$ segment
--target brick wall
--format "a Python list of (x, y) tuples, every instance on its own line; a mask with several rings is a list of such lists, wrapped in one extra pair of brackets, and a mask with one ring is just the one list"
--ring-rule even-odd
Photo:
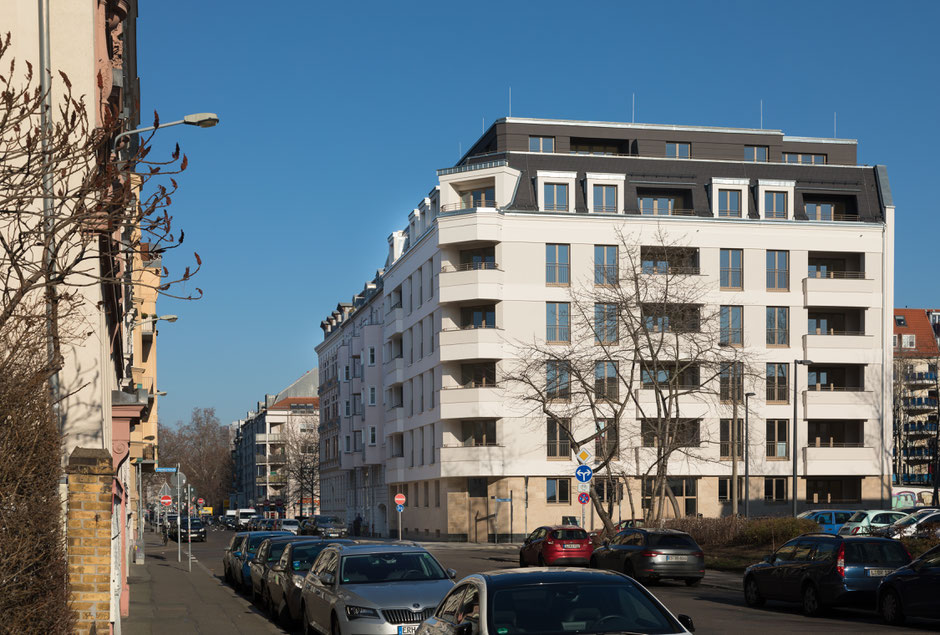
[(103, 449), (76, 448), (70, 456), (67, 468), (68, 478), (67, 549), (71, 607), (76, 616), (75, 633), (108, 633), (110, 618), (111, 531), (112, 483), (114, 474), (111, 454)]

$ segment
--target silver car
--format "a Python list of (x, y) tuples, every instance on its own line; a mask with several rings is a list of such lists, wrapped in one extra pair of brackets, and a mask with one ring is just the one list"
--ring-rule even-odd
[(446, 570), (426, 549), (414, 544), (392, 543), (384, 544), (331, 545), (321, 553), (305, 578), (301, 595), (301, 617), (304, 633), (328, 633), (332, 635), (402, 635), (415, 633), (419, 624), (433, 614), (439, 603), (454, 585), (455, 570)]

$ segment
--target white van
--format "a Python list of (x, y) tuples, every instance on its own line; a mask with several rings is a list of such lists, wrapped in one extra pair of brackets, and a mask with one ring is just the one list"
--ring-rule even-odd
[(237, 530), (246, 530), (248, 523), (252, 517), (258, 515), (254, 508), (238, 508), (237, 525)]

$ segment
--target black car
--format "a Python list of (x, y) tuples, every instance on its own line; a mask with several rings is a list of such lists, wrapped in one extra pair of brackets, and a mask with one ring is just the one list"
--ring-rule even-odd
[(260, 602), (263, 596), (266, 580), (270, 567), (277, 563), (287, 545), (292, 541), (298, 540), (293, 534), (283, 536), (274, 536), (264, 540), (260, 544), (254, 558), (249, 563), (249, 578), (246, 585), (250, 594), (252, 601)]
[(689, 587), (698, 584), (705, 575), (704, 556), (702, 549), (689, 534), (674, 529), (635, 528), (622, 531), (593, 551), (589, 566), (622, 572), (641, 582), (665, 578), (682, 579)]
[(326, 538), (344, 538), (348, 537), (348, 529), (337, 516), (321, 515), (315, 515), (314, 517), (306, 520), (301, 526), (298, 532), (302, 535), (313, 536), (318, 536)]
[(820, 533), (809, 533), (790, 540), (761, 562), (747, 568), (744, 575), (744, 596), (748, 606), (762, 606), (766, 600), (778, 600), (802, 604), (803, 612), (809, 616), (817, 615), (830, 606), (875, 606), (877, 590), (883, 578), (911, 561), (910, 555), (901, 543), (891, 539), (868, 536), (843, 536)]
[(940, 595), (940, 545), (929, 550), (912, 562), (885, 577), (878, 589), (878, 611), (889, 624), (899, 625), (903, 623), (906, 617), (940, 619), (940, 604), (937, 600)]
[(206, 541), (206, 527), (200, 520), (195, 518), (192, 519), (182, 518), (179, 525), (175, 524), (170, 527), (169, 533), (169, 537), (177, 541), (185, 542), (188, 540), (191, 542)]

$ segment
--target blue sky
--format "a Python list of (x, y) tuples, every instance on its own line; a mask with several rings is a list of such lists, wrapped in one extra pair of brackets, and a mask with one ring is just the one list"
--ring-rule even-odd
[(745, 127), (758, 127), (761, 99), (764, 126), (800, 136), (833, 136), (833, 113), (838, 112), (838, 136), (859, 139), (859, 163), (887, 165), (897, 208), (896, 305), (940, 306), (935, 275), (939, 222), (933, 189), (940, 166), (938, 51), (934, 41), (940, 2), (669, 2), (279, 3), (162, 1), (141, 3), (138, 48), (143, 113), (158, 109), (164, 122), (198, 111), (217, 111), (222, 123), (213, 129), (170, 128), (158, 133), (157, 156), (178, 141), (191, 160), (170, 213), (186, 234), (185, 249), (164, 260), (179, 272), (197, 250), (205, 264), (193, 285), (205, 289), (200, 302), (160, 301), (159, 312), (179, 314), (179, 322), (160, 326), (159, 360), (160, 418), (165, 424), (188, 419), (192, 407), (215, 407), (223, 424), (243, 416), (263, 394), (276, 392), (317, 364), (314, 348), (323, 338), (318, 323), (341, 301), (347, 301), (384, 263), (388, 233), (406, 226), (408, 213), (436, 182), (434, 169), (451, 165), (493, 120), (508, 115), (511, 85), (513, 116), (630, 121), (632, 95), (636, 95), (636, 122)]

